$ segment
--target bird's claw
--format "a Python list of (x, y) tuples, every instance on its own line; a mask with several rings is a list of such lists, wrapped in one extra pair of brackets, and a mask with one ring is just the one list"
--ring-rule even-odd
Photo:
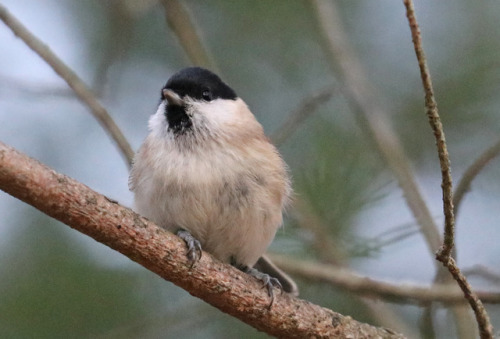
[(246, 267), (244, 270), (246, 273), (254, 277), (259, 280), (263, 283), (263, 288), (267, 288), (268, 296), (272, 299), (268, 307), (269, 309), (272, 307), (275, 298), (274, 293), (274, 287), (279, 288), (281, 293), (283, 292), (283, 288), (281, 284), (278, 279), (270, 276), (269, 274), (263, 273), (254, 268)]
[(197, 261), (201, 259), (202, 253), (202, 249), (201, 244), (196, 238), (191, 235), (191, 233), (185, 230), (181, 229), (181, 230), (177, 231), (176, 235), (182, 239), (186, 243), (187, 249), (187, 256), (188, 260), (192, 263), (192, 265)]

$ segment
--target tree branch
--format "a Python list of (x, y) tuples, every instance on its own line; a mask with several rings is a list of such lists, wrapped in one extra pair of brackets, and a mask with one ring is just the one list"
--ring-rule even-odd
[[(399, 303), (414, 303), (419, 304), (431, 302), (440, 302), (448, 304), (461, 303), (466, 303), (462, 291), (454, 284), (435, 284), (427, 287), (423, 286), (408, 284), (395, 284), (374, 279), (354, 273), (348, 269), (326, 264), (321, 264), (309, 261), (274, 254), (270, 256), (274, 263), (290, 273), (312, 281), (322, 281), (354, 293), (371, 297), (381, 298), (387, 301)], [(483, 301), (494, 304), (500, 303), (500, 292), (493, 292), (483, 291), (478, 293)]]
[(177, 0), (162, 0), (161, 3), (165, 10), (166, 21), (171, 30), (177, 37), (182, 47), (192, 64), (208, 68), (217, 73), (220, 73), (213, 59), (205, 45), (203, 43), (199, 31), (193, 21), (189, 12), (184, 3)]
[(304, 98), (300, 103), (298, 107), (289, 114), (286, 121), (272, 134), (270, 138), (276, 146), (280, 146), (286, 139), (292, 135), (303, 122), (316, 111), (318, 107), (326, 102), (337, 92), (337, 88), (334, 86), (328, 86)]
[(458, 210), (462, 201), (464, 196), (470, 188), (471, 183), (475, 178), (484, 168), (489, 162), (500, 154), (500, 140), (498, 142), (483, 152), (465, 172), (458, 184), (455, 190), (453, 198), (453, 202), (456, 216), (458, 214)]
[[(463, 269), (463, 274), (467, 276), (468, 277), (472, 276), (476, 276), (488, 281), (491, 283), (495, 284), (500, 285), (500, 274), (497, 273), (493, 271), (487, 267), (482, 265), (476, 265), (464, 270)], [(487, 302), (481, 297), (478, 292), (479, 298), (485, 302)]]
[(0, 18), (11, 31), (17, 36), (47, 63), (68, 85), (74, 92), (79, 99), (90, 108), (91, 112), (105, 130), (115, 142), (125, 159), (129, 167), (135, 154), (121, 131), (107, 111), (99, 102), (93, 93), (79, 77), (40, 40), (35, 36), (4, 7), (0, 3)]
[(443, 209), (445, 217), (445, 224), (444, 245), (440, 250), (440, 256), (445, 257), (449, 257), (454, 246), (454, 211), (452, 197), (452, 183), (450, 163), (445, 137), (435, 98), (431, 79), (424, 52), (422, 46), (419, 27), (414, 14), (413, 4), (411, 0), (403, 0), (407, 10), (407, 15), (420, 71), (423, 86), (425, 94), (425, 106), (427, 115), (435, 136), (442, 175), (443, 205)]
[(320, 26), (319, 28), (324, 40), (323, 45), (332, 69), (336, 72), (342, 81), (344, 86), (343, 90), (351, 105), (362, 127), (373, 140), (376, 147), (394, 174), (403, 193), (407, 204), (414, 216), (425, 238), (430, 253), (434, 254), (441, 242), (440, 234), (429, 210), (424, 202), (408, 159), (405, 154), (398, 137), (392, 128), (387, 113), (387, 108), (382, 105), (366, 77), (362, 66), (347, 39), (341, 24), (342, 20), (338, 14), (334, 2), (319, 0), (312, 0), (311, 4)]
[(45, 213), (125, 255), (165, 279), (170, 281), (210, 304), (260, 330), (272, 335), (285, 338), (324, 337), (346, 338), (350, 337), (365, 338), (373, 337), (396, 338), (404, 337), (391, 331), (363, 324), (335, 312), (285, 294), (278, 295), (273, 305), (269, 308), (269, 299), (266, 292), (256, 280), (234, 268), (213, 259), (208, 253), (204, 252), (201, 260), (192, 267), (187, 259), (185, 245), (180, 239), (130, 210), (95, 192), (84, 185), (66, 176), (56, 172), (0, 142), (0, 189), (35, 207)]
[(488, 315), (481, 301), (474, 292), (451, 256), (454, 245), (454, 228), (455, 224), (453, 198), (451, 170), (450, 163), (445, 137), (434, 94), (431, 78), (422, 44), (419, 27), (415, 15), (414, 5), (412, 0), (403, 0), (412, 36), (414, 46), (419, 66), (423, 87), (425, 94), (425, 105), (427, 117), (435, 135), (442, 176), (443, 208), (445, 220), (444, 242), (435, 257), (446, 266), (462, 290), (466, 299), (468, 300), (475, 314), (479, 327), (481, 338), (493, 338), (493, 329)]

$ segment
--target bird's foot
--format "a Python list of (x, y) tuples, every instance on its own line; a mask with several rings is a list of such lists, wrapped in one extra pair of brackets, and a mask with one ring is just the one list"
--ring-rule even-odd
[(182, 239), (186, 244), (188, 250), (187, 251), (187, 257), (189, 261), (193, 264), (197, 261), (201, 259), (202, 253), (201, 243), (194, 237), (193, 237), (191, 233), (183, 229), (181, 229), (176, 232), (176, 235)]
[(274, 302), (275, 297), (274, 294), (274, 287), (279, 288), (282, 294), (283, 288), (280, 282), (277, 278), (271, 277), (269, 274), (263, 273), (256, 269), (248, 266), (245, 266), (239, 269), (259, 280), (263, 283), (263, 288), (267, 288), (268, 296), (272, 299), (268, 307), (270, 309)]

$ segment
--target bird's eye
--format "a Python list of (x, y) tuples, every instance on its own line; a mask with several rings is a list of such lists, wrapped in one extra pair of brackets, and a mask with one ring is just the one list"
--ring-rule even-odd
[(202, 98), (207, 101), (211, 101), (213, 99), (212, 94), (210, 90), (207, 89), (202, 92)]

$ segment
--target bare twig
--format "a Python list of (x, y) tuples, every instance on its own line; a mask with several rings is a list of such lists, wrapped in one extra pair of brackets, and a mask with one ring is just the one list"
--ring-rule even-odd
[(475, 314), (479, 327), (481, 338), (493, 338), (493, 328), (490, 322), (489, 317), (481, 301), (473, 291), (466, 279), (461, 273), (454, 260), (451, 255), (454, 245), (454, 214), (452, 184), (450, 162), (444, 133), (438, 112), (437, 105), (434, 95), (431, 78), (422, 44), (419, 27), (415, 15), (414, 5), (412, 0), (403, 0), (412, 36), (412, 38), (418, 62), (425, 95), (425, 106), (427, 115), (435, 136), (436, 140), (442, 176), (443, 205), (443, 209), (445, 217), (445, 226), (444, 241), (443, 245), (436, 254), (436, 258), (446, 266), (463, 291), (465, 297), (469, 302)]
[(399, 185), (403, 192), (406, 202), (418, 223), (426, 240), (430, 253), (434, 254), (441, 244), (440, 234), (431, 214), (424, 201), (417, 185), (408, 159), (395, 132), (392, 128), (387, 113), (387, 108), (380, 103), (366, 78), (363, 68), (346, 37), (341, 24), (341, 18), (337, 12), (334, 2), (319, 0), (312, 0), (313, 10), (317, 17), (324, 40), (325, 50), (328, 54), (331, 67), (340, 77), (344, 85), (344, 92), (353, 107), (358, 119), (369, 135), (398, 180)]
[[(466, 303), (462, 291), (454, 284), (435, 284), (427, 287), (410, 284), (397, 284), (381, 281), (357, 274), (346, 268), (340, 268), (332, 265), (315, 263), (315, 262), (273, 254), (269, 256), (275, 263), (288, 272), (309, 280), (327, 282), (333, 285), (354, 293), (368, 296), (381, 298), (391, 302), (404, 303), (415, 303), (419, 304), (431, 302), (440, 302), (448, 304), (461, 303)], [(494, 292), (482, 291), (478, 292), (485, 301), (489, 303), (496, 304), (500, 303), (500, 292)]]
[(462, 201), (464, 196), (470, 188), (471, 183), (480, 172), (489, 162), (500, 154), (500, 141), (489, 148), (477, 158), (474, 162), (465, 172), (457, 186), (454, 193), (453, 200), (455, 211), (455, 215), (457, 215), (459, 207)]
[(500, 284), (500, 274), (493, 271), (487, 267), (482, 265), (476, 265), (474, 266), (463, 270), (463, 274), (469, 277), (472, 276), (477, 276), (489, 281), (492, 283), (496, 284)]
[[(73, 91), (65, 85), (58, 86), (41, 83), (37, 83), (25, 81), (12, 77), (0, 74), (0, 89), (4, 88), (10, 91), (17, 91), (29, 96), (30, 98), (36, 96), (43, 97), (47, 96), (74, 99), (75, 97)], [(0, 90), (0, 95), (2, 94)]]
[(68, 177), (58, 173), (0, 142), (0, 189), (35, 207), (41, 211), (127, 256), (151, 271), (185, 289), (193, 295), (202, 299), (210, 304), (260, 330), (275, 336), (285, 338), (327, 337), (344, 338), (364, 337), (403, 338), (403, 336), (388, 330), (360, 323), (350, 318), (321, 307), (285, 294), (278, 294), (270, 309), (268, 295), (259, 282), (229, 265), (214, 260), (209, 254), (204, 252), (202, 258), (193, 266), (188, 262), (185, 244), (177, 237), (130, 210), (93, 191), (86, 186)]
[(435, 136), (440, 164), (442, 175), (443, 205), (443, 209), (445, 218), (445, 224), (444, 245), (440, 250), (440, 255), (444, 257), (449, 257), (454, 245), (454, 214), (452, 194), (452, 183), (450, 163), (445, 137), (435, 98), (431, 79), (424, 52), (422, 47), (419, 28), (414, 14), (414, 10), (412, 0), (403, 0), (407, 9), (407, 15), (412, 35), (412, 39), (414, 44), (425, 94), (425, 106), (427, 115)]
[(489, 316), (482, 302), (479, 298), (477, 293), (472, 290), (472, 288), (468, 282), (465, 277), (460, 271), (453, 258), (449, 257), (446, 263), (444, 263), (462, 290), (465, 297), (469, 302), (470, 305), (474, 312), (479, 327), (480, 337), (483, 339), (488, 339), (493, 338), (493, 327), (491, 324)]
[[(425, 239), (430, 253), (433, 257), (441, 244), (441, 237), (433, 218), (423, 199), (416, 181), (409, 161), (396, 134), (393, 130), (387, 113), (388, 109), (378, 100), (380, 96), (375, 93), (365, 76), (362, 66), (347, 39), (341, 23), (342, 19), (337, 10), (333, 1), (312, 0), (313, 8), (318, 18), (324, 38), (326, 51), (330, 56), (329, 60), (333, 69), (340, 77), (345, 86), (346, 97), (350, 100), (358, 119), (374, 142), (380, 152), (395, 175), (402, 190), (407, 203), (416, 220)], [(471, 321), (465, 318), (453, 308), (457, 324), (461, 323), (473, 325)], [(436, 262), (437, 271), (441, 276), (446, 271)]]
[(134, 153), (128, 142), (117, 125), (103, 106), (101, 105), (92, 92), (78, 76), (61, 60), (51, 51), (49, 47), (36, 37), (13, 16), (9, 13), (7, 9), (0, 4), (0, 18), (11, 31), (17, 36), (46, 62), (59, 76), (65, 80), (69, 87), (73, 89), (78, 98), (89, 107), (92, 113), (104, 129), (116, 143), (127, 163), (130, 166)]
[(336, 87), (332, 86), (328, 86), (323, 89), (303, 99), (302, 101), (296, 109), (290, 113), (286, 121), (271, 135), (271, 139), (275, 145), (279, 146), (289, 137), (293, 134), (304, 121), (315, 112), (320, 105), (328, 101), (336, 92)]
[(162, 0), (161, 2), (165, 10), (166, 20), (169, 27), (177, 37), (182, 47), (186, 53), (190, 61), (195, 65), (208, 68), (215, 72), (220, 73), (210, 53), (204, 44), (199, 31), (193, 21), (187, 8), (181, 1), (175, 0)]

